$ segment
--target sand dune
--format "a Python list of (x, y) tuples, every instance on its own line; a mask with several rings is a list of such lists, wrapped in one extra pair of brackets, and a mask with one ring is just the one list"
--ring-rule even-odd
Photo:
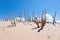
[(29, 23), (28, 22), (24, 23), (23, 22), (17, 23), (17, 26), (15, 27), (8, 27), (8, 25), (11, 25), (10, 21), (2, 22), (4, 21), (1, 22), (0, 20), (0, 40), (60, 40), (60, 24), (56, 24), (56, 26), (55, 26), (50, 23), (46, 23), (45, 27), (43, 28), (44, 29), (39, 32), (36, 32), (39, 30), (37, 29), (32, 30), (32, 28), (36, 27), (36, 26), (33, 22)]

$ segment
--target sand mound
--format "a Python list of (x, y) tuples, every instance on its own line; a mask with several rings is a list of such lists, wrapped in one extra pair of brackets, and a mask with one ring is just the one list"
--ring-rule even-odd
[(36, 32), (39, 30), (37, 29), (32, 30), (32, 28), (36, 27), (36, 26), (33, 22), (29, 23), (28, 22), (24, 23), (20, 22), (22, 23), (17, 23), (17, 26), (15, 27), (8, 27), (8, 25), (11, 25), (9, 21), (7, 22), (0, 22), (0, 40), (60, 40), (60, 25), (59, 24), (55, 24), (57, 25), (55, 26), (50, 23), (46, 23), (45, 27), (43, 28), (44, 29), (39, 32)]

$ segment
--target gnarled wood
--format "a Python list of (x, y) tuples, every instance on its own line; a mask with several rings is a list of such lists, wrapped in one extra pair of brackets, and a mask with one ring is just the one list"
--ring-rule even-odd
[(16, 22), (13, 20), (14, 21), (11, 20), (12, 27), (16, 26)]
[[(36, 17), (34, 21), (36, 24), (37, 26), (36, 28), (33, 28), (34, 29), (40, 28), (38, 31), (39, 32), (40, 30), (42, 30), (46, 23), (46, 10), (44, 11), (44, 13), (42, 12), (42, 17), (41, 17), (41, 26), (39, 26), (39, 21), (38, 20)], [(41, 28), (40, 28), (41, 27)]]
[(37, 31), (40, 32), (40, 30), (42, 30), (46, 23), (46, 9), (43, 14), (42, 12), (41, 23), (41, 28)]

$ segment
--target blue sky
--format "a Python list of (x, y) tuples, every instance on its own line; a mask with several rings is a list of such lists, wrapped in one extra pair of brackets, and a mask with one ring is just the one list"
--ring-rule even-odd
[[(28, 14), (29, 13), (30, 16), (32, 14), (32, 12), (34, 9), (35, 15), (37, 15), (39, 9), (40, 15), (42, 13), (42, 10), (44, 10), (46, 8), (47, 11), (47, 14), (53, 15), (55, 10), (57, 12), (56, 20), (60, 20), (60, 0), (0, 0), (0, 19), (2, 19), (2, 16), (7, 16), (7, 15), (16, 14), (18, 17), (20, 10), (22, 10), (22, 13), (24, 13), (24, 8)], [(11, 11), (11, 12), (8, 12)], [(23, 15), (23, 14), (22, 14)], [(41, 15), (40, 16), (41, 16)]]

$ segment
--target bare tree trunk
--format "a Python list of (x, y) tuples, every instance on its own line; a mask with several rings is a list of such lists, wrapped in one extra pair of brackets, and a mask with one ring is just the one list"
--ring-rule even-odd
[[(37, 18), (35, 18), (34, 22), (36, 23), (37, 27), (32, 29), (34, 29), (40, 28), (40, 29), (38, 30), (38, 32), (43, 29), (43, 27), (45, 26), (46, 23), (46, 9), (44, 11), (42, 11), (42, 17), (41, 17), (41, 26), (39, 26), (39, 22)], [(40, 27), (41, 27), (41, 28)]]
[(20, 17), (19, 15), (20, 19), (20, 23), (22, 20), (21, 21), (22, 15), (22, 11), (20, 9)]
[(35, 17), (34, 22), (35, 24), (36, 22), (37, 27), (33, 28), (32, 27), (32, 31), (34, 29), (40, 28), (39, 23), (37, 17)]
[(34, 10), (32, 13), (32, 22), (34, 20), (35, 16)]
[(28, 11), (26, 14), (26, 21), (28, 21), (29, 15)]
[(24, 12), (25, 22), (26, 20), (26, 10), (24, 8)]
[(40, 32), (40, 30), (42, 30), (46, 23), (46, 9), (43, 11), (42, 12), (41, 23), (41, 28), (37, 31)]
[(5, 16), (3, 16), (3, 21), (5, 21)]
[(15, 20), (11, 20), (12, 27), (16, 26), (16, 24)]
[(43, 27), (46, 23), (46, 13), (44, 13), (46, 12), (42, 13), (41, 22), (41, 27)]
[(40, 24), (40, 14), (38, 10), (38, 14), (39, 22)]
[(28, 22), (31, 22), (31, 18), (32, 17), (28, 16)]
[(57, 22), (55, 20), (56, 16), (56, 10), (53, 17), (53, 26), (54, 24), (55, 23)]

